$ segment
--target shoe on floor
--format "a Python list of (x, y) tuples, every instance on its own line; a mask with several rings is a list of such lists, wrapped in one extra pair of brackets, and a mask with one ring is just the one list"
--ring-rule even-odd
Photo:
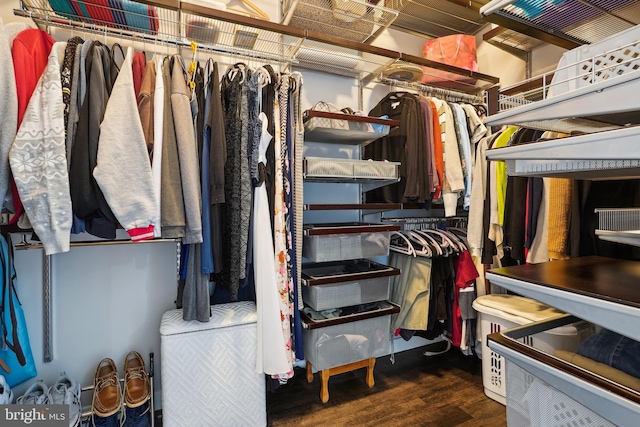
[(105, 358), (98, 364), (95, 375), (94, 382), (94, 389), (92, 407), (94, 413), (99, 417), (108, 417), (116, 413), (120, 410), (122, 403), (122, 395), (117, 372), (115, 364), (113, 360), (109, 358)]
[(150, 381), (144, 365), (144, 360), (138, 352), (132, 351), (126, 355), (124, 367), (125, 373), (124, 395), (125, 405), (129, 408), (135, 408), (144, 404), (150, 398)]
[(13, 393), (6, 381), (5, 377), (1, 375), (0, 376), (0, 404), (9, 404), (13, 403)]
[(28, 388), (24, 394), (16, 399), (16, 404), (26, 404), (30, 405), (39, 404), (46, 404), (50, 403), (50, 396), (48, 388), (43, 381), (39, 381), (34, 383)]
[(49, 390), (50, 396), (50, 403), (57, 404), (64, 404), (69, 405), (69, 427), (76, 427), (80, 425), (82, 412), (81, 397), (81, 389), (80, 384), (67, 376), (67, 375), (63, 374)]

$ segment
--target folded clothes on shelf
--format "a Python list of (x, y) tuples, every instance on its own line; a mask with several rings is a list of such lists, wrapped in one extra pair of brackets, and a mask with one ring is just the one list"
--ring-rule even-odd
[(67, 18), (77, 21), (129, 30), (133, 30), (155, 35), (158, 33), (159, 23), (157, 10), (155, 6), (147, 5), (128, 0), (49, 0), (52, 9), (61, 16)]

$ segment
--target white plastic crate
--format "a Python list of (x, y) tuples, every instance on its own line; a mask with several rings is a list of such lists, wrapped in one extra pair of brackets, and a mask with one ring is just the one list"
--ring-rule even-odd
[[(386, 302), (380, 304), (388, 307), (371, 313), (361, 313), (341, 318), (337, 318), (315, 321), (304, 319), (303, 342), (305, 357), (317, 371), (331, 368), (374, 357), (379, 357), (387, 354), (389, 346), (391, 314), (398, 311), (398, 307)], [(377, 317), (365, 318), (372, 315)]]
[(569, 396), (556, 389), (511, 361), (507, 360), (505, 368), (506, 369), (507, 385), (506, 390), (507, 422), (509, 426), (552, 427), (615, 427), (615, 425), (588, 408), (573, 399)]
[[(487, 346), (487, 335), (518, 326), (558, 316), (565, 313), (545, 305), (535, 300), (513, 295), (493, 294), (479, 297), (473, 302), (473, 307), (478, 313), (478, 331), (482, 344), (482, 364), (483, 386), (486, 395), (492, 399), (505, 405), (507, 392), (505, 359)], [(583, 332), (578, 330), (575, 326), (563, 326), (532, 336), (523, 337), (522, 341), (529, 345), (548, 353), (552, 354), (559, 349), (571, 351), (575, 351), (579, 345)]]

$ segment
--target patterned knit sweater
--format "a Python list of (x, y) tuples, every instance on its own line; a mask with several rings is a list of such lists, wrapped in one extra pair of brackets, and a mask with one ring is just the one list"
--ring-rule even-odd
[(10, 163), (18, 191), (27, 215), (36, 233), (42, 242), (46, 255), (69, 251), (69, 247), (72, 213), (66, 157), (61, 79), (61, 64), (66, 46), (66, 42), (58, 42), (53, 45), (46, 67), (29, 101), (21, 124), (9, 154)]

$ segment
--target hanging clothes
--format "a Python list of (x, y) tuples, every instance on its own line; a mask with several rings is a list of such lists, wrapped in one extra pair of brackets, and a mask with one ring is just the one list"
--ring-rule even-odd
[(367, 202), (380, 202), (391, 203), (410, 202), (423, 203), (431, 197), (426, 165), (424, 161), (426, 149), (425, 138), (425, 124), (420, 108), (418, 98), (413, 94), (402, 92), (392, 92), (386, 96), (369, 112), (369, 116), (377, 117), (386, 116), (400, 121), (400, 126), (391, 130), (388, 135), (378, 139), (365, 147), (364, 155), (366, 159), (394, 161), (400, 162), (399, 171), (400, 182), (389, 185), (365, 193)]
[(283, 142), (286, 149), (286, 135), (283, 135), (283, 130), (286, 134), (286, 127), (282, 128), (282, 116), (281, 107), (286, 110), (286, 97), (280, 95), (288, 95), (288, 89), (289, 83), (288, 78), (282, 78), (280, 84), (274, 104), (275, 137), (273, 141), (274, 147), (274, 155), (276, 160), (274, 180), (275, 195), (274, 200), (274, 258), (281, 319), (281, 326), (288, 357), (292, 364), (295, 360), (293, 352), (291, 329), (291, 312), (289, 271), (287, 259), (287, 235), (285, 215), (285, 210), (284, 167), (285, 157), (283, 151)]
[(47, 65), (26, 107), (21, 124), (9, 154), (9, 159), (19, 194), (34, 230), (42, 242), (46, 256), (68, 251), (72, 218), (64, 140), (64, 122), (61, 77), (61, 67), (67, 42), (57, 42), (52, 46)]
[[(13, 61), (3, 60), (0, 64), (0, 91), (3, 95), (3, 102), (0, 103), (0, 115), (3, 119), (0, 122), (0, 211), (5, 205), (7, 193), (10, 193), (11, 181), (11, 173), (9, 162), (9, 151), (14, 140), (16, 130), (18, 129), (18, 103), (15, 74)], [(5, 26), (0, 17), (0, 57), (5, 59), (11, 57), (11, 45), (5, 30)]]
[(255, 223), (253, 230), (253, 261), (254, 275), (256, 279), (256, 301), (258, 317), (257, 324), (257, 355), (255, 371), (264, 373), (268, 375), (280, 375), (289, 373), (292, 369), (291, 359), (289, 355), (290, 350), (283, 332), (283, 321), (281, 317), (281, 300), (276, 279), (276, 272), (273, 262), (275, 258), (273, 246), (273, 237), (266, 186), (260, 178), (264, 177), (267, 148), (273, 137), (267, 132), (268, 122), (266, 115), (260, 112), (261, 135), (258, 155), (259, 167), (259, 179), (255, 187), (254, 206)]
[(108, 47), (94, 40), (87, 49), (85, 68), (86, 86), (85, 95), (79, 114), (79, 122), (73, 147), (70, 171), (70, 180), (71, 196), (74, 214), (85, 222), (86, 231), (96, 236), (114, 240), (117, 221), (92, 174), (97, 162), (97, 156), (100, 127), (111, 91), (113, 79), (111, 73), (116, 71), (112, 65), (112, 53)]
[[(11, 52), (15, 77), (18, 105), (17, 128), (12, 131), (12, 136), (21, 124), (28, 104), (34, 90), (48, 62), (49, 55), (55, 40), (45, 31), (38, 29), (27, 29), (19, 32), (13, 41)], [(12, 209), (14, 216), (9, 220), (9, 224), (17, 224), (24, 211), (15, 182), (12, 181), (11, 187), (12, 197)], [(23, 223), (24, 228), (30, 228), (27, 224)]]
[(152, 171), (154, 186), (154, 190), (156, 194), (156, 212), (158, 219), (158, 226), (154, 228), (154, 237), (158, 238), (162, 236), (163, 225), (162, 208), (162, 190), (161, 186), (162, 180), (162, 172), (161, 170), (163, 162), (162, 158), (163, 154), (164, 106), (164, 100), (165, 92), (163, 70), (163, 61), (161, 60), (155, 64), (155, 86), (153, 98), (153, 148), (150, 154), (152, 162)]
[(106, 107), (99, 137), (96, 165), (93, 170), (93, 175), (118, 222), (127, 232), (133, 241), (152, 239), (154, 234), (153, 230), (157, 223), (155, 194), (152, 173), (143, 129), (139, 118), (135, 93), (133, 83), (132, 62), (134, 54), (133, 48), (129, 47), (120, 72), (114, 84)]
[(182, 198), (184, 202), (185, 222), (185, 230), (182, 239), (184, 244), (202, 243), (201, 201), (199, 171), (197, 159), (196, 140), (191, 113), (189, 89), (186, 84), (184, 64), (181, 56), (176, 55), (172, 56), (171, 86), (171, 106), (173, 114), (173, 122), (178, 152), (178, 162), (182, 187)]

